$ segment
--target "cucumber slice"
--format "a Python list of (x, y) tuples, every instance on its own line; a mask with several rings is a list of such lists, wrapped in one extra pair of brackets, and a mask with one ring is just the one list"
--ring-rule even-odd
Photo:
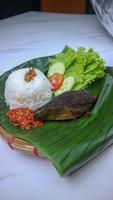
[(57, 96), (67, 91), (70, 91), (72, 88), (75, 82), (75, 80), (74, 76), (70, 76), (66, 78), (65, 78), (63, 83), (61, 87), (60, 86), (60, 90), (59, 88), (55, 93), (54, 92), (55, 96)]
[(65, 70), (65, 67), (63, 63), (62, 62), (59, 62), (52, 64), (49, 68), (47, 76), (49, 77), (56, 73), (63, 74), (64, 74)]

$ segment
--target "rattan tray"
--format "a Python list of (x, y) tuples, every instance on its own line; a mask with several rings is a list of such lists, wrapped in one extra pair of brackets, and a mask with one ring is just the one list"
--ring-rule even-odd
[(23, 140), (17, 138), (13, 136), (8, 133), (0, 126), (0, 137), (8, 144), (10, 148), (20, 151), (24, 153), (26, 153), (30, 155), (34, 155), (40, 157), (44, 157), (37, 149), (27, 142)]

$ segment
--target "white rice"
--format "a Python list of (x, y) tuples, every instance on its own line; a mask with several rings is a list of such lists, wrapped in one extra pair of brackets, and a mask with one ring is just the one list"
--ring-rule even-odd
[(10, 74), (5, 84), (5, 94), (4, 92), (6, 102), (10, 109), (21, 107), (26, 107), (35, 110), (39, 108), (48, 102), (52, 99), (52, 96), (51, 85), (49, 81), (43, 73), (39, 70), (35, 69), (36, 74), (37, 74), (34, 78), (34, 79), (29, 82), (24, 81), (25, 75), (29, 70), (29, 68), (23, 68), (25, 69), (16, 70)]

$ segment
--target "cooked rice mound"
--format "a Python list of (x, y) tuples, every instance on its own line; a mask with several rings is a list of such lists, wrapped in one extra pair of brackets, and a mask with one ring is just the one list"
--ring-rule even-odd
[(39, 70), (34, 68), (26, 68), (22, 69), (16, 70), (11, 73), (6, 81), (5, 86), (5, 93), (4, 91), (5, 100), (10, 109), (22, 107), (25, 108), (29, 108), (33, 110), (35, 110), (39, 108), (50, 101), (52, 98), (51, 84), (44, 74)]

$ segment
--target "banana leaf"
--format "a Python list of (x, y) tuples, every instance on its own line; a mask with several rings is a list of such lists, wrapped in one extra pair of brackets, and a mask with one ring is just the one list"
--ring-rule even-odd
[(104, 78), (98, 79), (89, 86), (86, 90), (98, 96), (98, 100), (92, 111), (92, 113), (90, 117), (77, 120), (62, 122), (49, 121), (45, 123), (43, 127), (39, 128), (33, 128), (29, 130), (22, 130), (14, 126), (10, 123), (8, 118), (6, 117), (6, 113), (9, 108), (7, 106), (5, 102), (4, 96), (4, 92), (5, 82), (8, 76), (13, 70), (28, 67), (36, 67), (46, 74), (48, 69), (48, 64), (52, 56), (48, 57), (45, 57), (31, 60), (3, 74), (0, 78), (0, 123), (3, 128), (10, 134), (27, 141), (37, 148), (39, 151), (51, 161), (61, 176), (68, 175), (77, 170), (100, 153), (113, 143), (113, 68), (106, 68), (106, 72)]

